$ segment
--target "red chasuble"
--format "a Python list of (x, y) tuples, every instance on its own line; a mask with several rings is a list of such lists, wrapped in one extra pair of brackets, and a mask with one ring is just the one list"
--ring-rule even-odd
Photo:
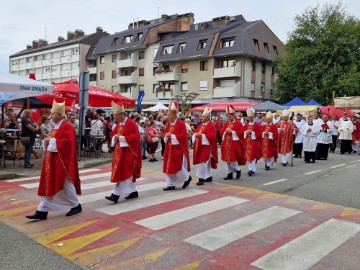
[(353, 137), (352, 144), (356, 144), (356, 142), (360, 140), (360, 122), (358, 119), (354, 124), (353, 122), (354, 129), (352, 133), (352, 139)]
[(261, 136), (261, 129), (260, 125), (256, 122), (254, 122), (253, 126), (248, 123), (245, 124), (244, 128), (244, 132), (248, 130), (252, 130), (255, 134), (256, 140), (253, 140), (251, 135), (247, 135), (246, 138), (242, 138), (243, 152), (243, 161), (244, 163), (249, 162), (255, 159), (258, 160), (261, 158), (259, 140), (260, 142)]
[(187, 141), (187, 132), (186, 127), (183, 121), (177, 119), (175, 125), (168, 123), (163, 133), (163, 137), (169, 133), (175, 135), (180, 145), (175, 145), (171, 144), (171, 138), (169, 138), (165, 144), (164, 154), (163, 171), (166, 174), (175, 174), (181, 170), (183, 166), (183, 154), (187, 159), (187, 169), (190, 173), (190, 166), (189, 153)]
[(111, 140), (114, 135), (124, 136), (126, 141), (129, 146), (127, 147), (120, 147), (119, 141), (115, 142), (113, 159), (112, 164), (112, 173), (110, 181), (115, 183), (127, 180), (132, 176), (133, 177), (132, 181), (135, 182), (141, 175), (142, 160), (141, 153), (141, 149), (140, 136), (139, 132), (138, 127), (134, 121), (128, 118), (127, 119), (124, 125), (118, 123), (110, 135)]
[(76, 138), (74, 129), (70, 123), (64, 120), (63, 121), (58, 129), (53, 129), (49, 136), (55, 138), (58, 152), (53, 152), (45, 151), (38, 193), (39, 196), (53, 197), (53, 196), (63, 189), (66, 178), (74, 184), (77, 194), (80, 195), (81, 193), (76, 146)]
[(282, 120), (277, 124), (278, 128), (284, 129), (283, 132), (279, 132), (279, 153), (284, 154), (286, 154), (292, 151), (293, 143), (294, 142), (293, 135), (293, 128), (297, 131), (298, 131), (298, 127), (290, 121), (286, 122)]
[(223, 136), (227, 128), (229, 128), (234, 131), (239, 138), (239, 140), (237, 140), (233, 141), (232, 137), (232, 133), (226, 133), (222, 142), (221, 147), (221, 157), (223, 161), (228, 162), (238, 162), (240, 166), (245, 164), (240, 164), (241, 156), (242, 153), (241, 148), (241, 140), (244, 136), (244, 128), (241, 122), (237, 120), (236, 119), (233, 123), (227, 122), (225, 124), (222, 128), (220, 132), (221, 136)]
[(205, 135), (208, 141), (209, 141), (209, 145), (202, 145), (202, 137), (195, 137), (194, 146), (193, 159), (193, 163), (194, 165), (199, 164), (205, 162), (209, 160), (209, 157), (211, 157), (211, 168), (216, 169), (217, 167), (218, 160), (217, 147), (217, 140), (216, 129), (213, 123), (209, 122), (205, 125), (202, 123), (198, 126), (194, 132), (195, 133), (200, 132)]
[(274, 157), (276, 163), (278, 155), (278, 144), (277, 146), (278, 140), (278, 130), (275, 124), (265, 124), (261, 126), (261, 134), (263, 134), (263, 132), (272, 132), (273, 137), (272, 141), (271, 138), (270, 140), (268, 135), (263, 135), (265, 136), (261, 139), (260, 144), (261, 156), (264, 158), (269, 158)]

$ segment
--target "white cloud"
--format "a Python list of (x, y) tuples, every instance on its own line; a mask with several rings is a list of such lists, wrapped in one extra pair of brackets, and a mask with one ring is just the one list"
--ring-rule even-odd
[[(40, 0), (34, 1), (24, 0), (7, 1), (1, 8), (0, 13), (1, 18), (0, 23), (1, 34), (0, 41), (0, 70), (8, 72), (8, 61), (10, 55), (25, 49), (27, 44), (31, 44), (32, 40), (45, 39), (45, 26), (47, 40), (51, 43), (56, 41), (58, 36), (66, 36), (67, 31), (82, 30), (87, 34), (94, 32), (97, 26), (101, 26), (106, 31), (112, 34), (126, 29), (130, 22), (144, 19), (148, 20), (156, 18), (159, 14), (179, 14), (191, 12), (195, 13), (195, 21), (199, 22), (225, 15), (236, 15), (241, 14), (249, 21), (262, 19), (282, 41), (286, 41), (287, 35), (294, 27), (293, 19), (295, 15), (303, 13), (308, 6), (312, 7), (326, 3), (338, 3), (338, 0), (319, 0), (315, 2), (311, 0), (295, 1), (284, 0), (258, 1), (225, 0), (221, 1), (211, 0), (182, 0), (177, 2), (166, 0), (155, 0), (151, 1), (145, 0), (120, 1), (116, 0), (70, 0), (54, 1)], [(350, 14), (360, 17), (360, 2), (356, 0), (343, 0), (342, 2)]]

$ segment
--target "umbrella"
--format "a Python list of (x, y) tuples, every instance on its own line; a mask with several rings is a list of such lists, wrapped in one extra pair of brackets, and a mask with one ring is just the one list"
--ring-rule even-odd
[(236, 111), (244, 111), (248, 109), (249, 107), (253, 107), (259, 104), (248, 101), (229, 101), (227, 102), (223, 102), (211, 103), (196, 107), (192, 108), (191, 111), (203, 111), (205, 107), (211, 108), (213, 112), (225, 112), (225, 110), (226, 106), (231, 105), (235, 108)]
[(330, 117), (334, 115), (336, 115), (338, 119), (342, 117), (345, 111), (347, 112), (349, 117), (353, 117), (354, 113), (350, 110), (345, 110), (337, 108), (333, 105), (329, 105), (331, 106), (323, 106), (321, 109), (321, 113), (329, 116)]
[(53, 85), (46, 83), (30, 79), (25, 77), (12, 74), (8, 74), (0, 72), (0, 104), (1, 104), (7, 101), (16, 99), (36, 96), (44, 94), (51, 94), (54, 87)]
[(141, 111), (155, 111), (166, 110), (169, 108), (167, 107), (161, 103), (160, 102), (156, 104), (156, 105), (143, 110)]
[(254, 107), (253, 107), (255, 111), (272, 111), (283, 110), (286, 108), (280, 105), (270, 101), (267, 101), (265, 102)]
[[(111, 107), (111, 101), (117, 102), (122, 102), (125, 107), (135, 107), (135, 100), (131, 99), (107, 90), (94, 86), (89, 86), (89, 98), (88, 105), (92, 107)], [(53, 84), (55, 85), (54, 94), (60, 95), (64, 98), (74, 99), (76, 103), (78, 103), (79, 87), (77, 80), (70, 80), (63, 82)]]

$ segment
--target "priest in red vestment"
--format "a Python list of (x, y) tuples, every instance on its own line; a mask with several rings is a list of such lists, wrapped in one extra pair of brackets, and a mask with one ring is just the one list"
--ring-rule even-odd
[(220, 132), (222, 137), (221, 154), (221, 158), (226, 164), (226, 172), (227, 176), (223, 180), (228, 180), (233, 179), (233, 173), (236, 173), (236, 179), (239, 179), (241, 176), (241, 170), (240, 166), (245, 164), (240, 164), (242, 152), (241, 149), (242, 148), (240, 138), (244, 137), (244, 130), (243, 126), (241, 122), (235, 119), (235, 108), (231, 105), (226, 107), (226, 111), (228, 120), (222, 128)]
[(113, 101), (112, 104), (113, 112), (117, 120), (117, 124), (110, 135), (112, 145), (114, 148), (113, 154), (111, 182), (116, 184), (111, 195), (104, 197), (108, 200), (117, 203), (121, 195), (122, 196), (126, 196), (125, 199), (130, 199), (137, 198), (138, 194), (135, 183), (137, 178), (141, 176), (142, 159), (141, 152), (141, 142), (140, 135), (137, 124), (132, 120), (128, 118), (122, 104), (117, 104)]
[(52, 130), (49, 135), (44, 141), (45, 152), (38, 192), (41, 199), (37, 209), (33, 215), (26, 216), (26, 218), (33, 219), (43, 220), (47, 219), (48, 211), (71, 210), (65, 216), (71, 216), (79, 213), (83, 210), (76, 196), (81, 194), (76, 147), (76, 138), (74, 129), (69, 122), (64, 119), (65, 113), (65, 103), (58, 103), (54, 100), (51, 112), (51, 116), (55, 126)]
[(162, 190), (166, 191), (175, 189), (177, 185), (181, 185), (185, 189), (191, 182), (192, 178), (189, 174), (190, 170), (190, 166), (189, 153), (187, 141), (188, 140), (187, 136), (188, 136), (187, 130), (185, 124), (181, 119), (177, 118), (178, 108), (178, 104), (175, 102), (171, 102), (169, 106), (168, 115), (168, 123), (162, 135), (165, 143), (164, 156), (163, 167), (163, 171), (166, 175), (166, 187)]
[(261, 138), (261, 128), (259, 124), (255, 120), (255, 113), (254, 109), (250, 108), (246, 111), (248, 120), (244, 127), (244, 135), (242, 139), (243, 151), (243, 161), (248, 163), (248, 175), (251, 176), (255, 173), (257, 160), (259, 160), (261, 156), (260, 153), (260, 147), (259, 142)]
[(275, 167), (275, 164), (277, 160), (278, 154), (278, 144), (277, 146), (278, 138), (278, 130), (275, 124), (273, 124), (273, 115), (271, 112), (267, 112), (266, 115), (266, 123), (261, 126), (261, 130), (262, 136), (260, 143), (261, 154), (265, 164), (265, 169), (268, 170)]
[(359, 151), (360, 132), (360, 121), (357, 116), (353, 116), (353, 118), (352, 120), (354, 129), (352, 133), (352, 148), (353, 152), (355, 152)]
[(218, 161), (217, 144), (217, 136), (216, 129), (213, 123), (210, 121), (211, 117), (211, 109), (209, 110), (206, 106), (201, 117), (201, 122), (196, 129), (192, 137), (193, 143), (193, 165), (199, 164), (196, 175), (199, 180), (196, 185), (202, 185), (206, 182), (212, 182), (212, 175), (211, 168), (216, 170)]
[(290, 156), (291, 151), (292, 153), (293, 142), (294, 140), (293, 135), (297, 133), (299, 131), (297, 127), (293, 122), (289, 120), (289, 114), (288, 110), (285, 109), (282, 114), (283, 118), (282, 120), (278, 122), (277, 127), (278, 127), (279, 139), (279, 151), (282, 155), (282, 160), (281, 162), (283, 166), (287, 166)]

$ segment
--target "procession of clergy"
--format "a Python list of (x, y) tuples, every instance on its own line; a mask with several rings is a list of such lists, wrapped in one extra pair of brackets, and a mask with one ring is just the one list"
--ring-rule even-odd
[[(284, 110), (280, 121), (274, 124), (273, 116), (271, 112), (266, 113), (265, 121), (260, 124), (255, 121), (255, 111), (249, 107), (247, 111), (247, 121), (244, 125), (236, 118), (234, 106), (226, 106), (227, 121), (222, 128), (221, 160), (226, 163), (226, 175), (224, 180), (241, 179), (241, 166), (247, 164), (249, 177), (255, 174), (258, 160), (264, 158), (265, 170), (273, 169), (280, 153), (282, 166), (288, 166), (292, 151), (296, 157), (302, 157), (303, 150), (305, 162), (315, 162), (315, 159), (327, 159), (329, 147), (333, 142), (332, 133), (336, 128), (340, 134), (339, 138), (341, 142), (340, 153), (352, 152), (352, 132), (354, 128), (346, 113), (340, 122), (330, 122), (325, 114), (322, 119), (315, 119), (310, 116), (306, 122), (299, 113), (295, 121), (289, 120), (289, 112)], [(76, 139), (73, 127), (64, 119), (65, 113), (65, 104), (54, 101), (51, 113), (55, 125), (49, 137), (45, 139), (44, 146), (46, 150), (42, 168), (38, 192), (40, 202), (34, 214), (25, 217), (30, 219), (45, 220), (49, 211), (70, 210), (65, 216), (70, 216), (80, 213), (82, 209), (77, 197), (81, 192), (76, 149)], [(141, 173), (142, 161), (140, 136), (137, 124), (126, 115), (123, 105), (112, 102), (112, 106), (117, 123), (111, 134), (113, 151), (112, 174), (110, 180), (114, 185), (114, 189), (110, 195), (104, 198), (116, 204), (122, 195), (128, 200), (139, 197), (135, 184)], [(184, 122), (178, 118), (178, 104), (173, 102), (169, 104), (168, 116), (168, 123), (163, 133), (165, 147), (163, 165), (163, 171), (165, 175), (166, 185), (163, 190), (168, 191), (174, 190), (178, 187), (184, 189), (188, 187), (192, 179), (190, 175), (190, 163), (188, 142), (189, 136)], [(201, 116), (201, 123), (196, 129), (192, 136), (193, 146), (193, 165), (199, 165), (196, 172), (199, 186), (213, 181), (212, 170), (217, 168), (218, 163), (217, 134), (215, 126), (211, 121), (211, 111), (206, 107)]]

